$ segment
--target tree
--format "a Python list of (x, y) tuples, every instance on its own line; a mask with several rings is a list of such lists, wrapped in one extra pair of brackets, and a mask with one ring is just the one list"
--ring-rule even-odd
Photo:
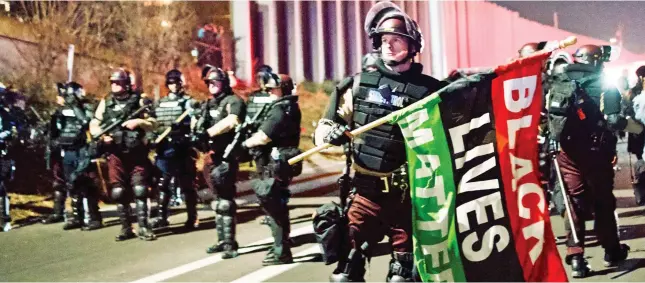
[(112, 3), (98, 2), (93, 3), (89, 2), (33, 1), (22, 1), (17, 13), (30, 27), (28, 37), (33, 39), (36, 44), (32, 46), (18, 48), (27, 65), (23, 72), (15, 76), (25, 80), (21, 83), (28, 97), (38, 94), (41, 101), (43, 95), (45, 100), (52, 101), (55, 95), (54, 81), (65, 81), (65, 63), (68, 46), (73, 43), (77, 54), (95, 54), (109, 43), (108, 35), (113, 31), (115, 19), (114, 11), (117, 6)]
[(137, 81), (144, 81), (141, 79), (150, 73), (164, 74), (168, 70), (190, 63), (190, 45), (192, 34), (197, 20), (194, 11), (187, 2), (173, 2), (164, 6), (154, 5), (146, 5), (140, 2), (119, 2), (118, 41), (113, 48), (130, 59), (130, 66), (138, 77)]

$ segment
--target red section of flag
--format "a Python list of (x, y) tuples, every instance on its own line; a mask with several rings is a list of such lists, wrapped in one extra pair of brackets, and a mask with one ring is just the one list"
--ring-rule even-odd
[(510, 219), (515, 248), (525, 279), (530, 282), (560, 282), (567, 281), (567, 276), (558, 253), (550, 223), (548, 206), (538, 178), (537, 142), (538, 126), (542, 100), (541, 69), (550, 52), (545, 52), (496, 68), (497, 78), (493, 80), (492, 91), (492, 99), (495, 121), (497, 145), (501, 172), (505, 190), (506, 204)]

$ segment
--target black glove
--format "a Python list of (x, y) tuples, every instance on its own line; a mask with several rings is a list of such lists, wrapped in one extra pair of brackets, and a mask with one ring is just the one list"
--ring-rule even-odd
[(352, 136), (347, 126), (342, 125), (338, 124), (335, 124), (332, 129), (327, 136), (323, 140), (324, 142), (329, 143), (336, 146), (339, 146), (350, 141), (351, 141)]
[(261, 147), (263, 146), (250, 147), (252, 148), (247, 147), (246, 142), (242, 142), (240, 146), (243, 151), (248, 152), (250, 156), (252, 156), (253, 159), (256, 159), (262, 155), (262, 151)]

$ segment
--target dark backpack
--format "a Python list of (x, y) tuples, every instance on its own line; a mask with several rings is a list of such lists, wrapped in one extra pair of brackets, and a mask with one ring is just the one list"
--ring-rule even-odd
[(554, 77), (549, 90), (549, 98), (546, 103), (549, 133), (549, 138), (560, 143), (560, 138), (569, 118), (577, 116), (582, 120), (586, 119), (585, 114), (582, 110), (580, 103), (591, 103), (591, 100), (584, 89), (584, 85), (598, 77), (594, 76), (586, 77), (576, 81), (572, 80), (565, 74), (561, 74)]

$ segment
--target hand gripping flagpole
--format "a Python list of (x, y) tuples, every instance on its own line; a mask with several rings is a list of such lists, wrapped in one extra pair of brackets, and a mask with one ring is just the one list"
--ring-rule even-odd
[[(424, 104), (430, 100), (435, 98), (444, 88), (435, 92), (427, 97), (412, 104), (404, 108), (400, 109), (372, 122), (367, 124), (350, 132), (351, 137), (361, 134), (388, 122), (394, 117), (398, 116), (406, 112), (410, 109), (417, 107)], [(288, 160), (289, 164), (292, 165), (303, 160), (308, 157), (316, 153), (333, 146), (331, 143), (324, 143)], [(557, 49), (561, 49), (567, 47), (576, 43), (578, 39), (574, 36), (570, 36), (564, 40), (554, 42), (554, 44), (545, 46), (544, 52), (549, 52)]]

